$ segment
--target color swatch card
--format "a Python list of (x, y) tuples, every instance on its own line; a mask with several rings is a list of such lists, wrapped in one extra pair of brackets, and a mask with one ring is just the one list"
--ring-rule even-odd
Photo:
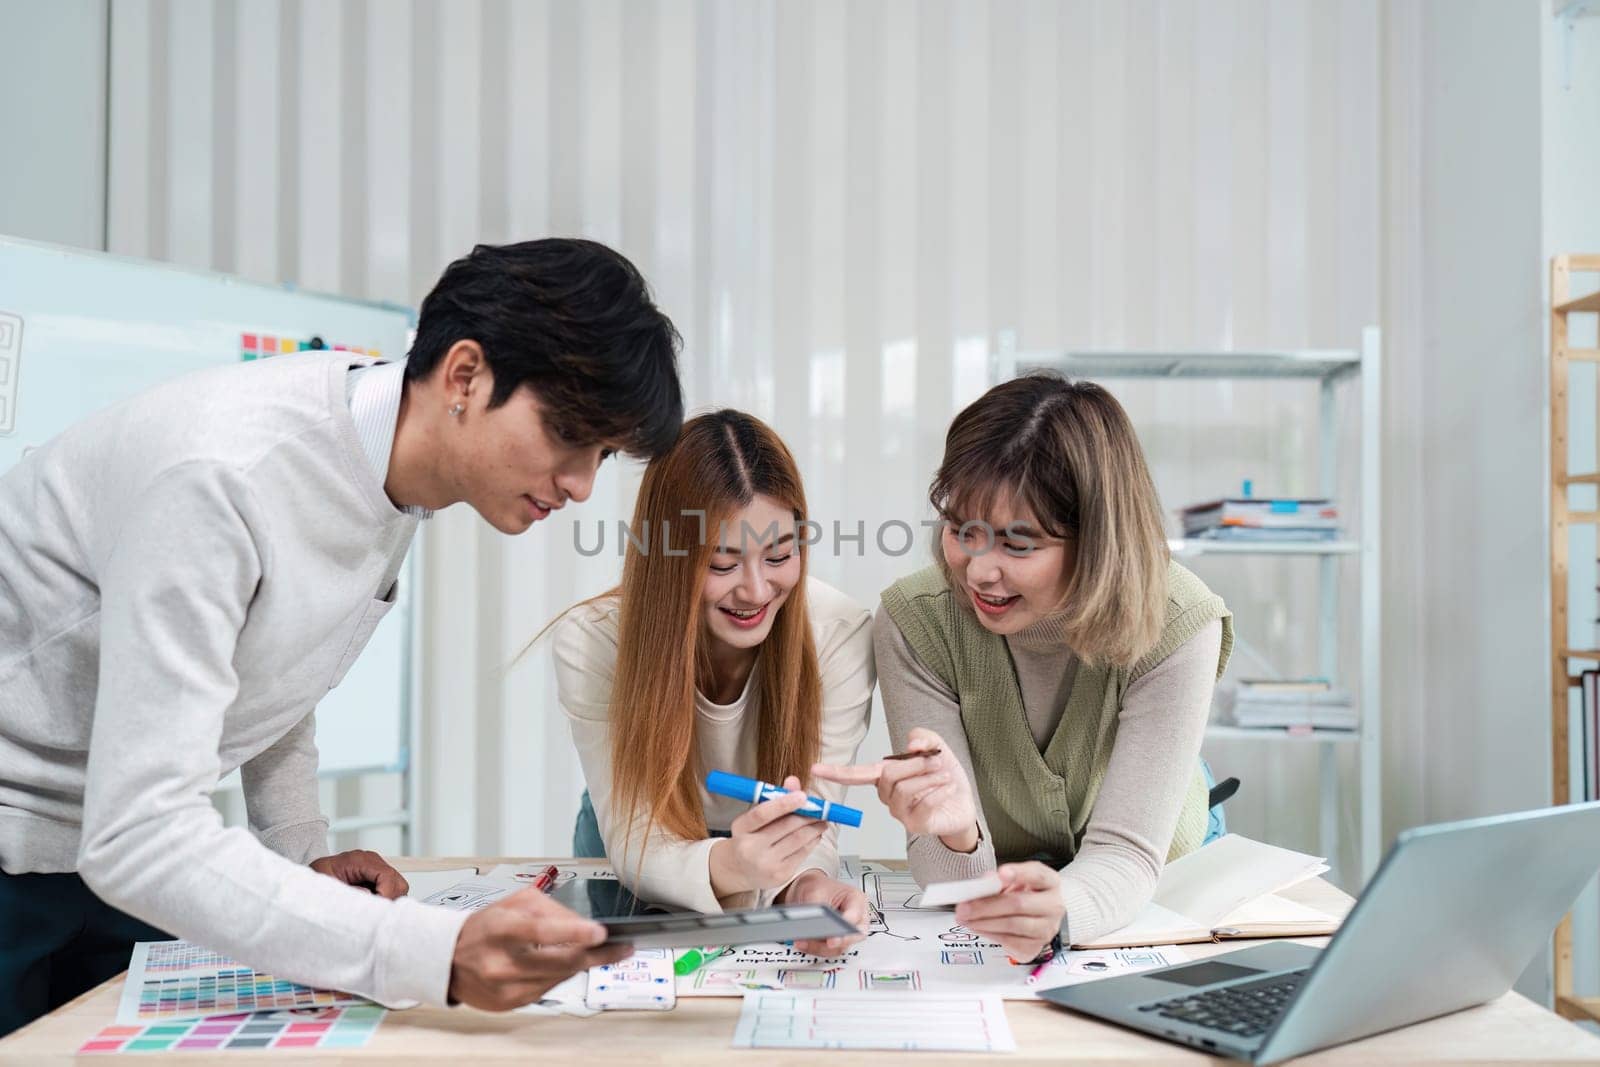
[(901, 992), (835, 995), (780, 992), (754, 992), (745, 997), (733, 1041), (736, 1048), (849, 1049), (985, 1052), (1012, 1052), (1016, 1047), (1000, 996), (944, 996)]
[(346, 1006), (264, 1012), (143, 1025), (113, 1025), (105, 1028), (78, 1049), (79, 1054), (256, 1051), (272, 1050), (349, 1049), (365, 1047), (385, 1015), (385, 1009), (377, 1005), (362, 1004)]
[(135, 945), (117, 1014), (117, 1023), (126, 1026), (256, 1012), (368, 1004), (364, 998), (341, 992), (313, 988), (267, 974), (184, 940), (140, 942)]

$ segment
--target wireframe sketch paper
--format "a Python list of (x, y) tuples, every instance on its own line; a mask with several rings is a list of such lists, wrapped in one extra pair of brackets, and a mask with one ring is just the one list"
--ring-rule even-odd
[(673, 950), (666, 948), (646, 948), (638, 951), (626, 960), (590, 968), (588, 974), (586, 1006), (595, 1011), (634, 1010), (671, 1010), (676, 1004)]
[[(841, 878), (861, 886), (869, 904), (868, 936), (837, 957), (819, 958), (777, 942), (739, 945), (687, 975), (675, 976), (677, 997), (742, 996), (753, 991), (785, 991), (823, 994), (910, 991), (1033, 999), (1045, 989), (1184, 962), (1188, 955), (1172, 944), (1058, 953), (1036, 983), (1026, 981), (1032, 964), (1010, 959), (998, 944), (958, 924), (949, 906), (929, 906), (911, 873), (849, 857), (841, 862)], [(426, 904), (473, 911), (528, 887), (548, 864), (501, 865), (482, 875), (473, 873), (422, 898)], [(614, 879), (616, 875), (603, 865), (589, 861), (558, 865), (557, 886), (579, 879)], [(547, 995), (543, 1010), (566, 1012), (587, 1003), (587, 989), (573, 988), (561, 996)]]
[(1174, 946), (1063, 953), (1057, 955), (1034, 985), (1027, 982), (1031, 962), (1011, 960), (998, 944), (958, 924), (949, 907), (928, 907), (912, 874), (849, 857), (842, 862), (841, 876), (861, 886), (869, 902), (868, 936), (836, 957), (818, 958), (781, 944), (743, 945), (678, 979), (679, 997), (737, 996), (756, 991), (805, 992), (816, 996), (911, 991), (944, 995), (999, 996), (1011, 999), (1036, 999), (1038, 991), (1183, 962), (1188, 955)]
[[(574, 860), (559, 864), (558, 885), (574, 879), (615, 880), (617, 875), (606, 861), (588, 860)], [(523, 884), (533, 883), (550, 865), (542, 861), (518, 864), (500, 864), (491, 869), (484, 877), (497, 881), (508, 880)]]
[[(500, 864), (481, 876), (473, 867), (447, 871), (406, 873), (411, 887), (408, 894), (426, 903), (458, 910), (476, 910), (534, 885), (550, 865), (546, 863)], [(558, 865), (557, 886), (579, 879), (615, 880), (615, 873), (605, 864), (583, 861)]]
[[(458, 910), (476, 910), (530, 887), (547, 868), (547, 864), (501, 864), (482, 876), (473, 867), (434, 872), (406, 872), (410, 887), (408, 895), (432, 905)], [(587, 1006), (589, 974), (585, 972), (573, 976), (545, 993), (540, 999), (515, 1010), (522, 1014), (591, 1016), (600, 1009)], [(567, 864), (559, 868), (558, 884), (581, 877), (614, 877), (604, 865), (586, 864)]]
[(517, 883), (492, 880), (480, 876), (472, 877), (439, 890), (424, 898), (423, 903), (464, 911), (478, 910), (519, 891), (526, 887)]
[(1127, 948), (1156, 944), (1183, 944), (1223, 938), (1316, 936), (1335, 933), (1340, 921), (1326, 913), (1275, 894), (1329, 870), (1323, 859), (1229, 834), (1165, 866), (1152, 901), (1131, 923), (1091, 941), (1074, 944), (1074, 948)]
[(783, 992), (758, 992), (746, 996), (734, 1036), (733, 1047), (752, 1048), (916, 1050), (924, 1051), (1009, 1052), (1017, 1048), (1000, 998), (993, 995), (928, 996), (893, 992), (836, 996)]
[(440, 871), (410, 871), (402, 872), (408, 883), (408, 896), (418, 900), (424, 900), (436, 893), (477, 876), (476, 868), (467, 867)]

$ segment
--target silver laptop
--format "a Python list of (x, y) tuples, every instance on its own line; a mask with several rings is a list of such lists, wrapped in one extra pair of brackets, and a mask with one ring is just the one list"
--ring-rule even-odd
[(1413, 829), (1401, 833), (1368, 887), (1325, 950), (1277, 941), (1177, 966), (1041, 992), (1043, 998), (1079, 1012), (1222, 1055), (1267, 1064), (1480, 1004), (1506, 992), (1550, 937), (1553, 928), (1600, 867), (1600, 805), (1599, 801)]

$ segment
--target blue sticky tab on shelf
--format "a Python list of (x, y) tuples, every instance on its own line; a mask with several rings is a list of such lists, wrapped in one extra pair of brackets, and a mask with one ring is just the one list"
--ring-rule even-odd
[(1299, 503), (1294, 500), (1273, 500), (1270, 504), (1270, 512), (1280, 514), (1293, 514), (1298, 512), (1299, 508)]

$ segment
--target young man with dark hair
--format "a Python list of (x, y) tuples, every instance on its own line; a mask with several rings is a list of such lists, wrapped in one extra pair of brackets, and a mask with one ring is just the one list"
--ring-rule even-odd
[[(530, 1001), (570, 974), (627, 953), (599, 946), (604, 930), (533, 891), (470, 914), (423, 906), (405, 898), (405, 879), (373, 852), (327, 854), (327, 822), (318, 809), (313, 711), (320, 696), (339, 682), (393, 602), (395, 580), (419, 519), (462, 500), (503, 533), (519, 533), (568, 502), (587, 499), (599, 464), (616, 450), (649, 459), (674, 441), (682, 418), (676, 332), (626, 258), (592, 241), (546, 240), (476, 249), (449, 267), (424, 302), (410, 362), (384, 364), (338, 352), (289, 356), (189, 375), (88, 417), (0, 476), (0, 1035), (126, 967), (131, 941), (171, 932), (290, 979), (357, 992), (390, 1004), (423, 1001), (505, 1009)], [(219, 779), (237, 766), (242, 774), (251, 832), (223, 827), (209, 797)]]

